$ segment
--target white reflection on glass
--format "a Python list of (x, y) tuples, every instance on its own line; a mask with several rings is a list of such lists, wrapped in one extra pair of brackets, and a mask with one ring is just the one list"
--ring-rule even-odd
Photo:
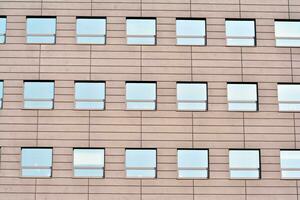
[(278, 84), (278, 97), (279, 107), (279, 111), (294, 111), (296, 112), (300, 111), (300, 84)]
[(105, 44), (106, 26), (106, 19), (102, 18), (77, 18), (76, 28), (77, 38), (77, 43), (88, 44)]
[(284, 179), (299, 179), (300, 177), (300, 151), (298, 150), (281, 150), (280, 153), (281, 172), (281, 177)]
[(74, 176), (79, 177), (103, 177), (104, 173), (104, 149), (74, 149), (74, 162), (73, 160), (74, 166)]
[(178, 177), (181, 178), (207, 178), (208, 176), (208, 150), (178, 150)]
[(257, 179), (259, 178), (260, 170), (260, 155), (259, 150), (230, 150), (229, 153), (229, 159), (230, 177), (233, 179)]
[(257, 84), (238, 84), (234, 83), (232, 84), (227, 84), (227, 90), (228, 106), (228, 110), (231, 111), (257, 111)]
[(102, 110), (104, 109), (105, 91), (105, 83), (103, 82), (76, 82), (75, 85), (75, 108), (78, 109), (91, 109)]
[(156, 26), (156, 20), (154, 19), (128, 19), (126, 20), (127, 32), (127, 44), (136, 44), (153, 45), (155, 44)]
[(126, 103), (127, 109), (132, 110), (155, 110), (156, 108), (156, 83), (126, 83)]
[(3, 81), (0, 81), (0, 109), (2, 109), (3, 105), (3, 89), (4, 91)]
[(31, 109), (51, 109), (53, 108), (54, 90), (54, 83), (53, 81), (49, 82), (31, 82), (27, 81), (25, 82), (24, 83), (24, 108)]
[(253, 20), (226, 20), (226, 41), (228, 46), (254, 46), (255, 44), (255, 21)]
[(22, 176), (37, 177), (49, 177), (51, 176), (52, 166), (52, 149), (50, 148), (23, 148), (22, 151), (22, 157), (21, 161), (22, 165)]
[(6, 22), (6, 17), (0, 17), (0, 43), (5, 43), (6, 39), (6, 25), (7, 27)]
[(292, 46), (290, 47), (296, 46), (300, 46), (300, 22), (298, 21), (275, 21), (275, 32), (276, 42), (276, 46)]
[(55, 43), (56, 25), (56, 18), (27, 18), (27, 43)]
[(176, 22), (177, 45), (205, 45), (206, 41), (206, 24), (205, 20), (187, 19), (188, 20), (182, 19), (177, 19)]
[(144, 149), (127, 149), (126, 152), (126, 176), (130, 178), (155, 178), (156, 176), (156, 150), (152, 149), (142, 150)]
[(177, 109), (180, 110), (194, 110), (203, 111), (207, 110), (207, 84), (205, 83), (177, 83)]

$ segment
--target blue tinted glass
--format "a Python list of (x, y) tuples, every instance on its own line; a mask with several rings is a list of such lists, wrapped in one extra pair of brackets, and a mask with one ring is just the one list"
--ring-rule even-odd
[(136, 170), (138, 169), (133, 170), (127, 169), (126, 171), (126, 175), (127, 177), (140, 178), (155, 178), (156, 176), (156, 170)]
[(300, 84), (278, 84), (278, 100), (281, 101), (300, 101)]
[(156, 150), (126, 150), (126, 167), (138, 167), (136, 168), (142, 167), (140, 168), (147, 167), (151, 167), (155, 168), (156, 166)]
[(54, 82), (24, 82), (24, 98), (27, 99), (53, 99), (54, 97)]
[(148, 35), (152, 36), (156, 34), (156, 20), (154, 19), (128, 19), (126, 20), (127, 30), (127, 35)]
[(176, 20), (176, 32), (177, 36), (205, 36), (206, 34), (205, 24), (205, 20)]
[(6, 26), (6, 18), (2, 17), (0, 17), (0, 43), (5, 43)]
[(27, 34), (55, 34), (56, 30), (56, 18), (27, 18)]
[(178, 173), (178, 177), (181, 178), (207, 178), (208, 176), (208, 170), (179, 170)]
[(23, 148), (22, 151), (22, 167), (51, 167), (52, 165), (52, 149), (42, 148), (41, 149), (37, 148)]
[(231, 170), (230, 172), (230, 176), (231, 178), (235, 178), (239, 179), (240, 178), (255, 179), (259, 178), (259, 170)]
[(156, 98), (156, 84), (154, 83), (126, 83), (126, 99), (129, 100), (155, 100)]
[(300, 151), (296, 150), (297, 151), (286, 151), (282, 150), (281, 152), (280, 150), (281, 167), (282, 168), (300, 169)]
[(255, 24), (254, 20), (248, 20), (250, 21), (242, 20), (243, 21), (235, 20), (226, 20), (226, 36), (253, 36), (254, 38), (255, 34)]
[(103, 169), (74, 169), (74, 176), (79, 177), (102, 177), (104, 176), (104, 172)]
[(256, 169), (254, 168), (259, 168), (260, 164), (259, 157), (259, 151), (257, 150), (231, 150), (229, 153), (229, 162), (230, 168), (247, 168), (247, 169), (251, 168)]
[(105, 98), (105, 83), (89, 82), (76, 82), (75, 85), (75, 98), (78, 100), (83, 99), (100, 100), (104, 100)]
[(208, 151), (206, 150), (178, 150), (178, 167), (181, 168), (207, 168), (208, 166)]
[(257, 101), (257, 85), (255, 84), (227, 84), (228, 100), (231, 101)]
[(22, 176), (37, 177), (50, 177), (51, 175), (51, 169), (22, 169)]
[(275, 21), (275, 36), (278, 37), (300, 37), (300, 22), (296, 21)]
[(106, 33), (106, 19), (88, 18), (79, 18), (77, 19), (76, 30), (77, 34), (83, 34), (100, 35), (105, 35)]
[(300, 179), (300, 170), (294, 170), (290, 171), (286, 170), (282, 170), (281, 173), (281, 177), (284, 179)]
[(178, 83), (177, 86), (177, 100), (207, 100), (207, 85), (204, 83)]

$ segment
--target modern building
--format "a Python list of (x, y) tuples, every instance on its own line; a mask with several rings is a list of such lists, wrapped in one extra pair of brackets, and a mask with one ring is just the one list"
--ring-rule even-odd
[(0, 199), (9, 200), (212, 200), (299, 200), (300, 184), (300, 0), (0, 0)]

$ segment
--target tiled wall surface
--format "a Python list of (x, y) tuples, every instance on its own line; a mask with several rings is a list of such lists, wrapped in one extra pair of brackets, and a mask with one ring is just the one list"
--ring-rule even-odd
[[(274, 19), (300, 19), (300, 0), (41, 0), (0, 0), (0, 14), (7, 16), (7, 43), (0, 46), (0, 80), (4, 80), (4, 108), (0, 112), (0, 141), (1, 151), (0, 174), (0, 199), (13, 200), (173, 200), (294, 200), (300, 199), (298, 180), (280, 180), (279, 150), (300, 148), (300, 113), (278, 113), (277, 82), (300, 82), (300, 48), (276, 48), (274, 37)], [(72, 178), (72, 147), (102, 147), (106, 150), (105, 179), (86, 179)], [(228, 152), (229, 148), (261, 148), (262, 176), (261, 180), (230, 180), (228, 170)], [(37, 147), (54, 147), (53, 177), (48, 179), (20, 178), (20, 147)], [(206, 180), (177, 180), (177, 148), (193, 148), (210, 148), (210, 178)], [(158, 178), (149, 180), (129, 179), (125, 177), (124, 166), (125, 148), (157, 148), (158, 158)], [(208, 81), (208, 112), (176, 112), (176, 81)], [(73, 109), (74, 91), (74, 80), (99, 80), (106, 81), (106, 111), (81, 111)], [(125, 111), (125, 83), (133, 80), (157, 81), (158, 111)], [(227, 112), (226, 84), (234, 81), (258, 82), (259, 92), (259, 112)], [(55, 110), (23, 110), (23, 80), (39, 80), (55, 80)], [(125, 18), (129, 16), (157, 17), (157, 46), (126, 46)], [(199, 17), (207, 19), (207, 47), (176, 46), (175, 17)], [(225, 18), (255, 18), (257, 27), (257, 47), (225, 47)], [(77, 45), (75, 35), (76, 16), (107, 16), (107, 45)], [(57, 43), (53, 45), (26, 44), (26, 16), (57, 16)]]

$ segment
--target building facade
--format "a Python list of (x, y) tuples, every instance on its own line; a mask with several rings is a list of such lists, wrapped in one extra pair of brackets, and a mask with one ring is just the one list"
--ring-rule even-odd
[[(55, 200), (59, 199), (86, 200), (106, 199), (111, 200), (220, 200), (299, 200), (300, 158), (298, 151), (300, 131), (299, 99), (300, 67), (300, 30), (298, 20), (300, 16), (300, 1), (296, 0), (22, 0), (0, 0), (0, 85), (1, 89), (0, 132), (0, 199), (11, 200)], [(88, 152), (81, 157), (80, 150), (97, 150), (95, 158)], [(87, 87), (88, 83), (95, 83), (96, 90)], [(84, 22), (89, 19), (98, 19), (98, 23)], [(98, 172), (89, 174), (81, 170), (94, 170)], [(184, 87), (195, 85), (195, 90)], [(199, 31), (191, 31), (195, 25)]]

